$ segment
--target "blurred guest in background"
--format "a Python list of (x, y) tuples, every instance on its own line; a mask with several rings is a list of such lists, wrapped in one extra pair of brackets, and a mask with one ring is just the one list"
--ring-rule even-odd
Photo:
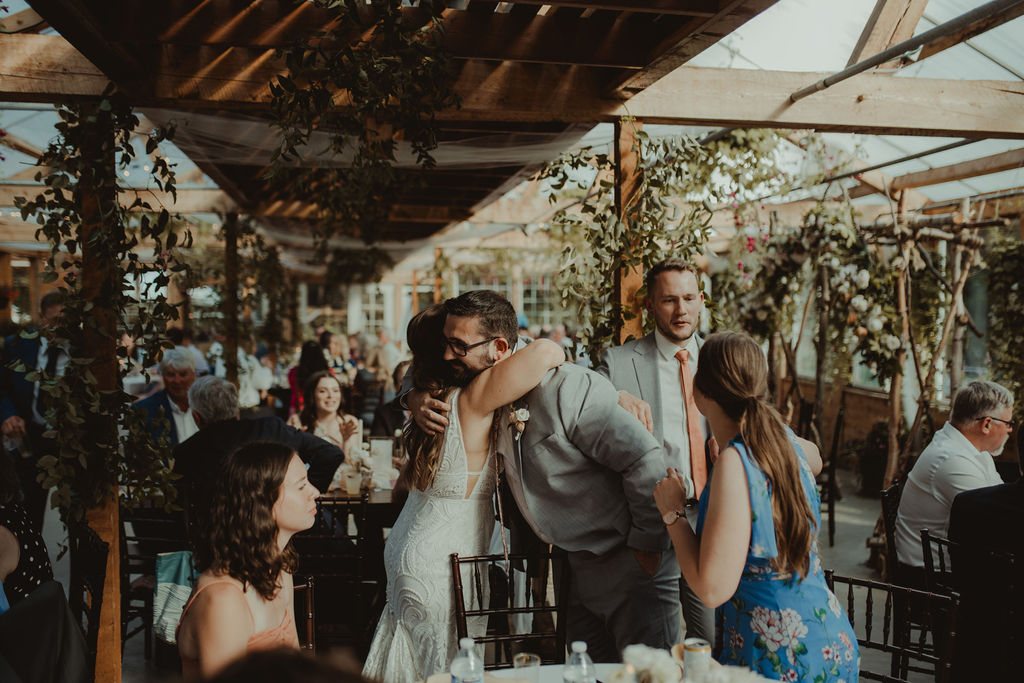
[(176, 347), (164, 350), (159, 363), (159, 368), (164, 388), (145, 398), (134, 403), (133, 407), (143, 414), (154, 444), (159, 448), (175, 446), (190, 437), (198, 431), (188, 400), (188, 392), (196, 378), (195, 356), (185, 347)]

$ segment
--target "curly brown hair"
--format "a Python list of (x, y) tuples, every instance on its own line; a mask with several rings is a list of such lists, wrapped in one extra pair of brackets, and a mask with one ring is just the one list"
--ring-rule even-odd
[(282, 571), (294, 572), (297, 566), (297, 555), (289, 542), (283, 551), (278, 548), (279, 528), (272, 511), (279, 497), (289, 464), (295, 452), (287, 446), (276, 442), (256, 441), (244, 445), (223, 460), (210, 496), (209, 507), (195, 551), (195, 563), (198, 570), (228, 575), (242, 582), (243, 588), (251, 584), (264, 599), (271, 600), (280, 588), (279, 578)]

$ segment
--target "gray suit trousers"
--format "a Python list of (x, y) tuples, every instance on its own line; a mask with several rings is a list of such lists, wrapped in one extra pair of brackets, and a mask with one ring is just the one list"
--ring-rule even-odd
[[(680, 599), (686, 630), (686, 638), (696, 637), (704, 639), (714, 647), (715, 643), (715, 610), (704, 605), (688, 585), (684, 577), (680, 574), (679, 583)], [(697, 507), (687, 508), (687, 522), (695, 531), (697, 516)]]
[(623, 545), (599, 556), (586, 552), (569, 552), (568, 559), (572, 571), (567, 622), (567, 641), (583, 640), (588, 644), (588, 652), (595, 662), (621, 662), (622, 651), (627, 645), (639, 643), (665, 650), (680, 641), (678, 566), (673, 550), (663, 552), (661, 566), (652, 578), (643, 570), (629, 547)]

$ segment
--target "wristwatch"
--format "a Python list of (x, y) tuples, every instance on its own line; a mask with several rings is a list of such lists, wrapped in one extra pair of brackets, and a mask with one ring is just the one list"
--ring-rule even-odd
[(681, 518), (685, 518), (685, 511), (681, 510), (673, 510), (663, 515), (663, 521), (666, 526), (670, 526), (676, 522)]

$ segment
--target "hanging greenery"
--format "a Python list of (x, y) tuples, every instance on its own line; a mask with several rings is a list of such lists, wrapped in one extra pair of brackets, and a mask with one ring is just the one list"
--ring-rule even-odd
[[(985, 253), (987, 268), (988, 333), (986, 337), (988, 351), (991, 358), (991, 378), (1006, 387), (1016, 397), (1024, 396), (1024, 356), (1021, 352), (1019, 340), (1020, 331), (1024, 329), (1024, 288), (1021, 277), (1021, 265), (1024, 261), (1024, 242), (1013, 236), (1006, 236), (996, 241)], [(1017, 399), (1014, 409), (1014, 419), (1024, 418), (1024, 401)]]
[(432, 283), (440, 281), (440, 294), (442, 301), (448, 298), (452, 295), (449, 291), (450, 285), (450, 279), (454, 269), (451, 260), (443, 249), (438, 249), (436, 253), (434, 262), (426, 274), (429, 282)]
[[(710, 231), (713, 203), (730, 205), (737, 220), (756, 197), (777, 192), (789, 182), (780, 167), (777, 152), (781, 139), (771, 131), (735, 131), (706, 146), (687, 136), (655, 137), (636, 129), (634, 151), (638, 158), (639, 186), (620, 217), (614, 203), (613, 162), (609, 155), (589, 148), (565, 155), (538, 174), (552, 188), (551, 201), (589, 187), (589, 193), (581, 203), (558, 212), (551, 221), (550, 235), (563, 244), (559, 284), (563, 306), (577, 314), (578, 334), (592, 359), (618, 341), (617, 332), (634, 314), (614, 300), (614, 282), (621, 269), (639, 267), (646, 269), (670, 255), (690, 260), (702, 253)], [(633, 126), (627, 118), (621, 125)]]
[[(440, 20), (444, 1), (420, 0), (413, 8), (398, 0), (382, 0), (371, 3), (334, 0), (312, 0), (311, 4), (327, 13), (329, 28), (281, 51), (288, 71), (271, 82), (271, 110), (281, 137), (266, 176), (295, 198), (305, 198), (317, 207), (320, 228), (317, 240), (322, 254), (327, 254), (326, 239), (339, 232), (361, 237), (369, 243), (376, 241), (393, 204), (410, 178), (396, 167), (397, 139), (408, 143), (419, 167), (430, 168), (435, 163), (430, 153), (437, 145), (436, 111), (458, 105), (448, 58), (442, 47), (443, 27)], [(344, 167), (294, 168), (319, 153), (348, 160)], [(327, 150), (309, 150), (310, 135), (317, 130), (330, 133)]]
[[(42, 169), (35, 177), (47, 187), (33, 199), (15, 198), (23, 219), (38, 222), (37, 234), (51, 243), (44, 280), (56, 282), (66, 301), (61, 321), (46, 333), (50, 342), (66, 349), (69, 359), (65, 373), (55, 378), (35, 370), (27, 375), (29, 382), (38, 380), (47, 397), (46, 422), (52, 426), (44, 435), (56, 440), (57, 454), (39, 458), (42, 486), (57, 487), (52, 500), (66, 522), (81, 520), (85, 512), (113, 496), (119, 483), (128, 483), (134, 499), (172, 506), (175, 496), (167, 449), (154, 444), (140, 416), (130, 408), (133, 397), (118, 389), (102, 392), (92, 369), (94, 350), (84, 346), (83, 329), (101, 330), (97, 306), (108, 306), (118, 329), (133, 337), (149, 359), (157, 359), (165, 342), (165, 325), (179, 314), (166, 300), (165, 291), (172, 273), (182, 273), (187, 267), (176, 258), (174, 246), (191, 244), (191, 235), (178, 233), (166, 207), (155, 208), (138, 198), (126, 207), (119, 202), (121, 169), (127, 169), (136, 155), (132, 137), (140, 123), (127, 102), (109, 88), (99, 101), (58, 106), (57, 134), (37, 163)], [(156, 187), (176, 198), (173, 167), (159, 154), (159, 143), (173, 138), (172, 128), (158, 128), (146, 134), (145, 153), (153, 158), (151, 176)], [(109, 264), (113, 273), (94, 302), (82, 297), (83, 248), (96, 263)], [(100, 199), (103, 225), (82, 244), (82, 203), (110, 196), (111, 202)], [(120, 433), (116, 444), (102, 441), (108, 436), (91, 428), (110, 420)], [(118, 373), (118, 388), (130, 364), (120, 363)], [(138, 251), (152, 247), (153, 258), (143, 260)], [(92, 179), (87, 192), (80, 184), (84, 176)], [(125, 359), (129, 351), (121, 345), (117, 353)], [(24, 364), (15, 364), (14, 371), (26, 372)]]
[(394, 266), (394, 261), (388, 253), (377, 247), (371, 246), (359, 249), (334, 249), (327, 264), (326, 280), (331, 283), (342, 285), (346, 284), (378, 282), (388, 270)]

